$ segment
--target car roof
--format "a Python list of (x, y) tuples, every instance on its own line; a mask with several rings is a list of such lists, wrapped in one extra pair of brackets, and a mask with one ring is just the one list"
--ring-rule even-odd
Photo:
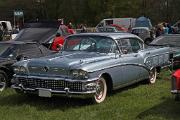
[(180, 34), (166, 34), (168, 35), (163, 35), (158, 37), (153, 40), (150, 44), (157, 44), (164, 45), (171, 44), (175, 46), (180, 46), (179, 43), (180, 45)]
[(69, 35), (72, 36), (90, 36), (88, 35), (97, 36), (102, 36), (109, 37), (113, 39), (129, 38), (136, 38), (141, 39), (139, 37), (133, 34), (129, 33), (115, 32), (112, 33), (108, 32), (109, 33), (105, 32), (102, 32), (98, 33), (81, 33), (73, 35)]
[(132, 29), (132, 30), (141, 29), (149, 30), (149, 28), (147, 27), (135, 27), (133, 28)]

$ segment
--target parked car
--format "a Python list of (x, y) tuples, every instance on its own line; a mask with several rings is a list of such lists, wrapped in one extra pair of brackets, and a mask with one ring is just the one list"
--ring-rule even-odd
[[(48, 48), (50, 48), (50, 44), (52, 44), (48, 42), (53, 40), (51, 39), (54, 39), (57, 32), (58, 30), (59, 24), (55, 21), (47, 21), (37, 22), (32, 21), (32, 22), (25, 23), (24, 28), (23, 26), (23, 30), (22, 28), (17, 35), (13, 40), (15, 41), (32, 42), (36, 42), (44, 45)], [(54, 38), (52, 38), (53, 36)]]
[(125, 32), (121, 30), (120, 30), (113, 26), (105, 26), (103, 27), (98, 27), (96, 32)]
[(136, 27), (132, 28), (132, 29), (131, 33), (136, 35), (140, 37), (140, 38), (144, 40), (144, 41), (147, 45), (151, 42), (152, 42), (155, 37), (155, 35), (153, 31), (147, 27)]
[(79, 95), (92, 95), (95, 102), (100, 103), (104, 101), (106, 97), (107, 92), (135, 83), (142, 80), (146, 80), (150, 83), (155, 83), (156, 79), (157, 71), (162, 67), (169, 65), (169, 47), (159, 47), (144, 48), (144, 44), (142, 39), (135, 35), (127, 33), (85, 33), (81, 34), (72, 35), (66, 38), (64, 45), (62, 49), (58, 54), (47, 57), (37, 59), (33, 59), (26, 61), (19, 62), (13, 65), (15, 74), (12, 80), (13, 85), (11, 86), (18, 92), (31, 93), (35, 93), (42, 97), (51, 97), (52, 94), (63, 94), (68, 96)]
[(177, 69), (178, 68), (180, 68), (180, 35), (178, 34), (166, 34), (168, 35), (163, 35), (158, 37), (151, 42), (150, 45), (157, 46), (169, 46), (173, 55), (172, 58), (173, 56), (173, 67)]
[(28, 43), (17, 41), (9, 41), (5, 42), (0, 42), (0, 91), (4, 90), (5, 86), (9, 86), (10, 85), (10, 81), (14, 73), (13, 74), (13, 70), (11, 66), (14, 63), (23, 59), (35, 58), (45, 56), (53, 53), (53, 52), (49, 50), (45, 47), (44, 46), (37, 43)]
[(106, 18), (108, 19), (104, 19), (99, 22), (101, 23), (98, 23), (97, 27), (96, 25), (96, 29), (99, 27), (107, 26), (108, 25), (113, 25), (111, 24), (115, 25), (123, 27), (123, 28), (128, 29), (130, 27), (134, 27), (135, 26), (136, 18)]
[(1, 36), (0, 40), (9, 40), (13, 38), (11, 38), (12, 30), (12, 26), (10, 21), (0, 21), (0, 29), (1, 29), (3, 33), (1, 33), (1, 35), (0, 38)]
[(172, 78), (171, 87), (172, 85), (171, 89), (171, 93), (174, 94), (175, 94), (175, 100), (180, 100), (180, 69), (176, 71), (172, 74)]

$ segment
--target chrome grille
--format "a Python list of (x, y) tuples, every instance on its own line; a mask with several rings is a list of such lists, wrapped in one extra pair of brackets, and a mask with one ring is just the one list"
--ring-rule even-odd
[(82, 90), (82, 82), (72, 82), (61, 80), (48, 80), (50, 79), (46, 80), (48, 79), (43, 80), (45, 79), (41, 79), (27, 78), (29, 79), (23, 78), (17, 78), (19, 79), (19, 83), (23, 85), (23, 87), (28, 88), (36, 89), (37, 88), (43, 88), (55, 90), (59, 90), (64, 91), (65, 88), (69, 88), (71, 92), (72, 91), (81, 92)]

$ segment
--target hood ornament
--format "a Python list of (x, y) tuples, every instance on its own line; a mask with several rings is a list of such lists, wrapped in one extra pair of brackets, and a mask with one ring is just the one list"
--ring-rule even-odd
[(45, 66), (43, 69), (43, 71), (48, 72), (49, 68), (50, 67)]

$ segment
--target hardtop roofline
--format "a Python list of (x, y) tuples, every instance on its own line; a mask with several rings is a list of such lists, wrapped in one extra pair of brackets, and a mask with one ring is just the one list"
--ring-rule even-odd
[(139, 37), (133, 34), (129, 33), (123, 33), (119, 32), (121, 33), (115, 32), (117, 33), (113, 33), (107, 32), (109, 33), (103, 32), (105, 33), (101, 32), (99, 33), (81, 33), (73, 35), (70, 35), (66, 38), (73, 36), (90, 36), (88, 35), (95, 36), (102, 36), (109, 37), (113, 39), (129, 38), (136, 38), (141, 39)]

